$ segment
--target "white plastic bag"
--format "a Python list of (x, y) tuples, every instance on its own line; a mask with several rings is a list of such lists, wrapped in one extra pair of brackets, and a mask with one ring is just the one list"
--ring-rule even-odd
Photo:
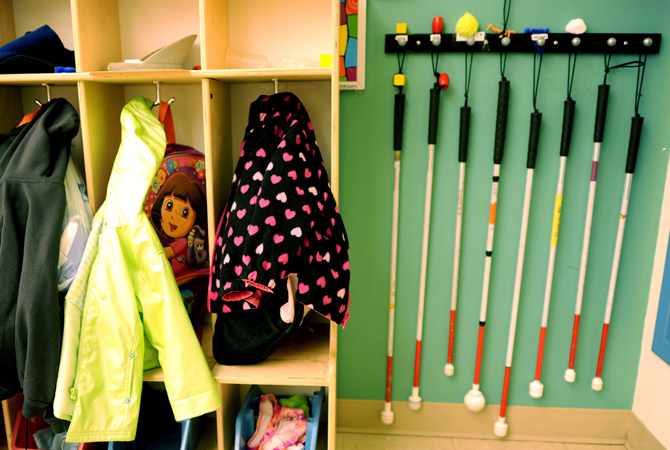
[(81, 260), (86, 242), (90, 233), (93, 216), (92, 209), (88, 199), (85, 183), (71, 157), (65, 175), (66, 206), (62, 230), (58, 268), (58, 291), (66, 291), (72, 283)]

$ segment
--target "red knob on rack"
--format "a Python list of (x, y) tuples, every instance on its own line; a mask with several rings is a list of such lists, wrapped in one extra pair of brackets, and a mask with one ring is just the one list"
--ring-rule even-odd
[(446, 90), (448, 88), (449, 84), (449, 77), (447, 73), (443, 73), (439, 76), (438, 83), (442, 90)]
[(443, 30), (444, 26), (443, 19), (442, 17), (434, 17), (432, 24), (432, 32), (435, 34), (441, 34)]

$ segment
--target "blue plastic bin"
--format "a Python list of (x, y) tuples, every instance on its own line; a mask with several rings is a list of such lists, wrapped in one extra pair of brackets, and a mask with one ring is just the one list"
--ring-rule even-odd
[[(247, 443), (253, 435), (255, 431), (256, 423), (254, 417), (257, 413), (262, 392), (258, 385), (252, 385), (238, 415), (236, 421), (234, 450), (248, 450)], [(310, 412), (306, 434), (305, 450), (315, 450), (317, 442), (320, 417), (322, 404), (325, 394), (325, 388), (323, 387), (317, 392), (315, 392), (311, 399)]]

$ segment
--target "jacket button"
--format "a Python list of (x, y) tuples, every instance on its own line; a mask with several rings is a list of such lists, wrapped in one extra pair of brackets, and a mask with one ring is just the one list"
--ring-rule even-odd
[(129, 399), (125, 399), (125, 403), (129, 403), (131, 401)]
[(135, 355), (132, 353), (128, 356), (130, 356), (130, 358), (134, 358)]

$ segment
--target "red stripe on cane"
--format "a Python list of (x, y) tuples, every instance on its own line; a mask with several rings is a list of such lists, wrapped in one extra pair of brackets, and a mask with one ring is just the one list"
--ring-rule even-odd
[(417, 340), (416, 345), (415, 367), (414, 380), (414, 387), (418, 389), (419, 383), (419, 372), (420, 368), (421, 346), (421, 340)]
[(508, 393), (509, 381), (510, 377), (511, 367), (506, 367), (505, 370), (504, 382), (501, 402), (500, 413), (500, 417), (505, 417), (506, 408)]
[(609, 324), (605, 323), (603, 327), (603, 331), (602, 336), (599, 356), (596, 374), (596, 377), (601, 378), (603, 364), (605, 352), (608, 333)]
[(541, 377), (544, 348), (545, 339), (546, 333), (546, 327), (542, 327), (541, 330), (539, 344), (537, 362), (535, 380), (539, 381)]
[(485, 326), (480, 324), (479, 333), (477, 351), (477, 355), (475, 371), (474, 380), (474, 384), (479, 384), (480, 373), (482, 353), (483, 347), (484, 336)]
[(574, 321), (572, 340), (570, 357), (569, 362), (569, 369), (574, 369), (576, 351), (578, 335), (580, 319), (580, 315), (575, 314)]
[(387, 359), (387, 375), (386, 396), (386, 402), (390, 404), (391, 398), (391, 388), (392, 374), (393, 356), (388, 356)]
[(455, 325), (455, 320), (456, 310), (451, 310), (450, 321), (449, 335), (448, 354), (447, 363), (452, 364), (453, 352), (454, 337)]

